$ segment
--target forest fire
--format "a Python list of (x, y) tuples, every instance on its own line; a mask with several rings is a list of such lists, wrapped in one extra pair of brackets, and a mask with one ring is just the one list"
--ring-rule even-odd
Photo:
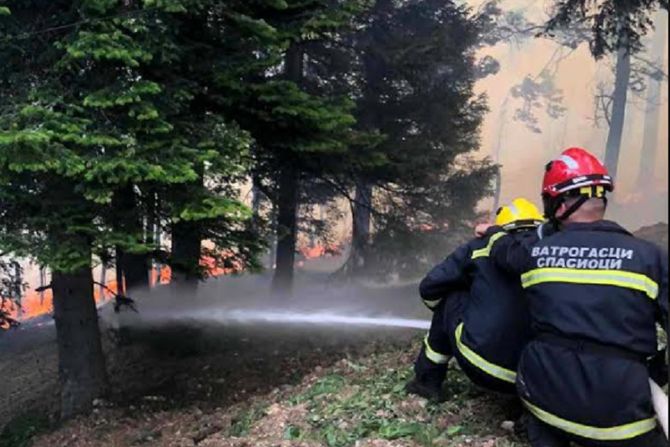
[[(18, 321), (23, 321), (51, 313), (53, 309), (53, 299), (51, 290), (37, 291), (30, 287), (22, 298), (20, 306), (9, 300), (4, 301), (2, 309), (9, 317)], [(208, 276), (216, 277), (240, 272), (244, 270), (242, 263), (236, 260), (224, 261), (223, 265), (211, 256), (204, 256), (201, 261), (201, 265)], [(299, 252), (307, 259), (315, 259), (320, 257), (337, 255), (341, 253), (341, 247), (333, 244), (300, 248)], [(118, 290), (118, 285), (116, 280), (105, 281), (104, 288), (97, 283), (94, 287), (94, 298), (97, 306), (113, 298)], [(172, 273), (169, 266), (153, 267), (150, 272), (149, 283), (151, 287), (171, 283)]]
[[(37, 291), (30, 287), (21, 299), (20, 306), (9, 300), (5, 301), (2, 309), (9, 317), (19, 321), (23, 321), (43, 315), (51, 313), (53, 309), (53, 299), (51, 290)], [(93, 293), (96, 304), (100, 304), (105, 302), (112, 298), (119, 288), (116, 280), (106, 281), (105, 288), (95, 284)], [(169, 266), (162, 266), (164, 267), (152, 269), (150, 273), (150, 284), (152, 287), (160, 284), (169, 284), (171, 277), (171, 272)]]

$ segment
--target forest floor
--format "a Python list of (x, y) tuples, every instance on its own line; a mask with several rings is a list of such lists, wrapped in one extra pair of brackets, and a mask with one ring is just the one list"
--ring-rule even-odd
[[(279, 344), (274, 330), (275, 357), (249, 359), (238, 364), (224, 360), (235, 352), (205, 356), (182, 352), (172, 359), (182, 365), (155, 364), (143, 384), (156, 380), (156, 386), (143, 396), (127, 399), (117, 395), (108, 401), (97, 401), (93, 414), (69, 422), (52, 431), (38, 434), (30, 441), (11, 446), (53, 447), (108, 447), (135, 446), (158, 447), (272, 447), (276, 446), (383, 447), (448, 446), (499, 447), (526, 446), (503, 427), (508, 399), (484, 393), (472, 386), (455, 366), (451, 368), (448, 380), (451, 400), (439, 405), (405, 394), (403, 386), (413, 375), (411, 366), (421, 339), (405, 331), (379, 338), (379, 334), (369, 334), (375, 341), (355, 346), (341, 340), (335, 345), (308, 354), (306, 350), (295, 345), (303, 337), (297, 337)], [(248, 345), (228, 348), (255, 350), (265, 342), (256, 337), (255, 341), (248, 340)], [(290, 345), (294, 345), (290, 356), (280, 354)], [(270, 354), (262, 348), (255, 351), (259, 357)], [(171, 378), (162, 377), (169, 368)]]
[[(144, 328), (130, 332), (121, 342), (103, 330), (111, 388), (108, 400), (97, 400), (92, 414), (61, 424), (54, 423), (57, 410), (57, 358), (53, 329), (46, 326), (27, 332), (0, 336), (0, 429), (0, 447), (194, 447), (317, 447), (414, 447), (425, 446), (520, 447), (528, 445), (510, 431), (507, 415), (509, 400), (482, 392), (470, 384), (456, 366), (451, 367), (448, 377), (450, 400), (439, 406), (405, 394), (403, 386), (412, 376), (412, 363), (421, 342), (417, 330), (393, 330), (266, 326), (212, 327), (171, 325)], [(644, 228), (641, 235), (667, 248), (667, 224)], [(414, 303), (410, 289), (399, 291), (393, 301)], [(388, 290), (381, 290), (376, 297), (355, 300), (379, 299), (388, 302)], [(411, 310), (397, 308), (401, 315), (409, 315)]]

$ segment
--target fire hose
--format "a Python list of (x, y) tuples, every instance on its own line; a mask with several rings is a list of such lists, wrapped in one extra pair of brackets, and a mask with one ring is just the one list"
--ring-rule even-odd
[(657, 416), (657, 418), (662, 428), (667, 440), (668, 438), (668, 397), (660, 386), (654, 381), (650, 379), (650, 383), (653, 406)]

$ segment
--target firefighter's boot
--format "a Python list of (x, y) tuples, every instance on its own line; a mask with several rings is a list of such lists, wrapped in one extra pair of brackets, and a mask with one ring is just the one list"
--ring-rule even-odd
[(448, 357), (438, 363), (430, 360), (426, 355), (424, 346), (415, 363), (415, 377), (406, 384), (405, 389), (407, 393), (417, 395), (425, 398), (430, 401), (440, 403), (447, 400), (447, 394), (444, 389), (443, 385), (446, 377)]

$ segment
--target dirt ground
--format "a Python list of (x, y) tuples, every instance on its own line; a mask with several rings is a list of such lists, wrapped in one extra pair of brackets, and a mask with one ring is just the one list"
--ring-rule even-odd
[[(183, 405), (199, 405), (203, 407), (225, 406), (244, 399), (249, 395), (266, 392), (280, 386), (298, 382), (302, 376), (317, 366), (325, 366), (343, 357), (359, 353), (369, 348), (371, 342), (385, 337), (378, 331), (362, 331), (346, 334), (333, 330), (315, 330), (281, 327), (234, 327), (220, 328), (214, 327), (159, 326), (130, 333), (120, 342), (106, 330), (103, 337), (111, 386), (109, 401), (119, 405), (130, 405), (134, 402), (151, 403), (151, 407), (177, 407)], [(3, 380), (0, 402), (0, 427), (22, 412), (42, 412), (54, 420), (58, 410), (57, 355), (53, 330), (42, 329), (38, 334), (31, 334), (29, 343), (22, 340), (23, 348), (6, 349), (0, 357), (0, 376)], [(390, 339), (395, 343), (409, 339), (414, 332), (394, 331)]]
[[(504, 400), (474, 389), (456, 368), (452, 370), (449, 380), (452, 397), (449, 403), (437, 406), (404, 393), (403, 386), (411, 374), (411, 364), (419, 341), (416, 337), (412, 344), (393, 345), (373, 343), (326, 365), (303, 362), (294, 372), (301, 376), (299, 380), (279, 380), (273, 385), (266, 382), (242, 389), (227, 402), (214, 398), (202, 401), (195, 400), (175, 405), (166, 394), (147, 395), (133, 404), (100, 402), (92, 415), (68, 422), (56, 431), (37, 437), (32, 447), (118, 447), (125, 446), (168, 447), (409, 447), (433, 446), (441, 447), (527, 447), (504, 427)], [(279, 364), (273, 371), (281, 375), (292, 367)], [(247, 379), (236, 384), (250, 384)], [(210, 378), (199, 383), (212, 383)]]

